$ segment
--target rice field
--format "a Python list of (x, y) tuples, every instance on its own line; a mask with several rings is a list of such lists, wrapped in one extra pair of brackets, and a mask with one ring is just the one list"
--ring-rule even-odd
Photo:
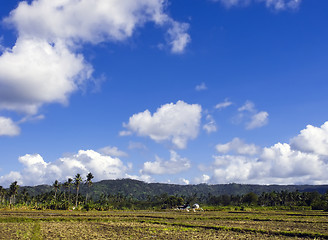
[(202, 211), (196, 212), (174, 211), (114, 211), (100, 212), (92, 211), (88, 212), (76, 211), (26, 211), (18, 210), (14, 211), (2, 210), (0, 214), (0, 239), (123, 239), (328, 239), (328, 213), (320, 211), (297, 211), (293, 212), (268, 210), (240, 211)]

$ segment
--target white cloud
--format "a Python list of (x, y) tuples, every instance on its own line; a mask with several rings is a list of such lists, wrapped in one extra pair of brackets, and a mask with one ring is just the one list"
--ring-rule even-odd
[(38, 154), (29, 154), (19, 157), (19, 162), (23, 164), (23, 170), (20, 172), (13, 172), (7, 175), (0, 177), (0, 184), (8, 186), (12, 182), (16, 180), (22, 185), (50, 184), (55, 180), (64, 181), (70, 177), (74, 177), (76, 173), (80, 173), (82, 176), (86, 176), (87, 173), (92, 172), (95, 177), (95, 181), (106, 179), (114, 179), (127, 177), (126, 173), (129, 169), (120, 159), (101, 154), (93, 150), (80, 150), (78, 153), (68, 156), (60, 158), (54, 162), (45, 162), (43, 158)]
[(200, 91), (207, 90), (207, 87), (205, 83), (203, 81), (201, 84), (196, 86), (195, 89), (196, 91)]
[(30, 122), (35, 121), (33, 122), (43, 120), (46, 117), (42, 114), (40, 115), (28, 115), (24, 117), (20, 120), (17, 122), (20, 123)]
[[(325, 148), (328, 144), (324, 139), (328, 139), (328, 130), (327, 132), (328, 121), (319, 128), (308, 125), (306, 129), (302, 130), (298, 136), (292, 139), (290, 144), (284, 143), (278, 143), (270, 147), (266, 147), (260, 150), (257, 148), (256, 155), (249, 157), (251, 151), (245, 149), (255, 149), (253, 145), (245, 144), (238, 139), (228, 143), (217, 146), (218, 151), (224, 155), (214, 155), (213, 172), (213, 176), (211, 182), (229, 183), (230, 182), (264, 184), (328, 184), (327, 172), (328, 170), (327, 152)], [(225, 154), (233, 150), (237, 155), (227, 155)]]
[(127, 175), (127, 178), (133, 179), (146, 182), (151, 183), (149, 182), (154, 182), (154, 179), (149, 175), (143, 174), (139, 176), (137, 175)]
[(301, 0), (260, 0), (258, 1), (265, 2), (266, 6), (269, 7), (274, 8), (276, 10), (296, 9), (298, 8), (301, 2)]
[(216, 149), (219, 153), (223, 153), (225, 154), (229, 152), (234, 152), (238, 154), (247, 155), (254, 155), (258, 153), (260, 148), (253, 144), (246, 144), (245, 142), (238, 138), (234, 138), (232, 141), (225, 144), (220, 144), (216, 145)]
[(252, 0), (211, 0), (215, 2), (220, 2), (224, 5), (229, 8), (235, 6), (244, 6), (248, 5), (251, 1)]
[(170, 38), (171, 52), (174, 53), (183, 53), (187, 45), (191, 40), (190, 36), (187, 33), (188, 27), (189, 29), (189, 24), (184, 23), (180, 23), (173, 21), (172, 22), (172, 27), (168, 30), (169, 40)]
[(188, 104), (182, 101), (178, 101), (176, 104), (172, 103), (161, 106), (153, 115), (147, 110), (143, 112), (135, 114), (130, 118), (128, 123), (122, 125), (130, 131), (136, 133), (140, 136), (147, 136), (156, 142), (171, 141), (176, 147), (181, 149), (186, 147), (188, 140), (196, 138), (198, 134), (202, 110), (200, 105), (196, 104)]
[(246, 124), (246, 129), (250, 129), (249, 130), (261, 127), (267, 124), (268, 122), (268, 118), (269, 114), (267, 112), (263, 111), (260, 112), (255, 114), (251, 117), (251, 121)]
[(238, 107), (239, 114), (236, 118), (237, 122), (238, 122), (245, 118), (245, 117), (249, 119), (247, 123), (246, 121), (246, 128), (247, 130), (251, 130), (257, 128), (263, 127), (264, 126), (268, 123), (268, 119), (269, 115), (268, 113), (264, 111), (258, 112), (256, 108), (255, 107), (254, 103), (250, 101), (246, 101), (246, 103), (242, 106), (239, 109)]
[(156, 155), (156, 160), (153, 162), (145, 162), (141, 171), (142, 174), (151, 175), (173, 174), (188, 170), (191, 166), (190, 162), (187, 158), (183, 158), (178, 155), (175, 151), (171, 150), (170, 153), (170, 160), (166, 161), (163, 160), (157, 156)]
[(209, 176), (205, 174), (204, 174), (200, 177), (196, 177), (194, 180), (195, 183), (198, 184), (202, 183), (206, 183), (210, 180), (210, 176)]
[(232, 105), (232, 102), (227, 100), (227, 98), (224, 102), (218, 103), (215, 107), (215, 108), (220, 110), (229, 106)]
[(217, 128), (216, 123), (214, 119), (211, 115), (207, 115), (206, 119), (207, 119), (208, 122), (204, 125), (203, 124), (203, 129), (208, 133), (216, 132), (217, 130)]
[(148, 22), (152, 22), (159, 26), (167, 29), (168, 42), (173, 53), (182, 53), (191, 38), (187, 32), (189, 25), (175, 21), (164, 12), (167, 5), (165, 0), (127, 0), (123, 1), (117, 0), (96, 0), (92, 1), (86, 0), (35, 0), (31, 1), (21, 1), (16, 9), (3, 21), (17, 30), (18, 36), (15, 46), (11, 49), (1, 47), (2, 55), (0, 55), (0, 109), (22, 112), (34, 116), (42, 105), (50, 103), (56, 103), (67, 104), (70, 95), (88, 81), (92, 80), (93, 67), (84, 61), (84, 57), (77, 53), (85, 43), (95, 44), (106, 41), (123, 41), (132, 36), (136, 29)]
[(20, 128), (9, 118), (1, 117), (0, 115), (0, 136), (15, 136), (20, 134)]
[(147, 150), (147, 148), (143, 143), (139, 142), (129, 142), (128, 149), (136, 149)]
[(261, 2), (265, 3), (266, 7), (275, 9), (276, 10), (296, 9), (298, 8), (301, 3), (301, 0), (252, 0), (214, 0), (212, 1), (218, 2), (218, 1), (225, 5), (225, 6), (229, 8), (235, 6), (246, 6), (250, 4), (252, 2)]
[(236, 155), (238, 156), (232, 155), (222, 155), (218, 156), (214, 156), (215, 161), (214, 164), (213, 178), (214, 178), (216, 182), (224, 183), (239, 182), (243, 183), (251, 180), (250, 178), (250, 174), (255, 162), (254, 160), (248, 157), (242, 156)]
[(22, 177), (21, 173), (14, 171), (12, 171), (8, 174), (0, 177), (0, 184), (5, 187), (9, 187), (12, 182), (17, 181), (18, 185), (22, 185), (23, 184)]
[(36, 114), (39, 107), (45, 103), (49, 103), (56, 102), (66, 104), (68, 100), (68, 96), (78, 88), (86, 79), (90, 78), (92, 71), (92, 67), (86, 63), (81, 55), (71, 53), (67, 47), (59, 42), (54, 45), (50, 44), (44, 40), (39, 39), (19, 38), (16, 43), (15, 47), (11, 50), (4, 52), (0, 58), (0, 109), (12, 110), (22, 112), (29, 114)]
[(249, 101), (246, 101), (244, 105), (239, 108), (238, 109), (239, 112), (247, 111), (248, 112), (255, 112), (256, 110), (255, 111), (255, 106), (253, 102)]
[(132, 132), (130, 131), (123, 131), (125, 130), (119, 132), (119, 136), (128, 136), (132, 135)]
[(162, 26), (167, 25), (173, 52), (177, 52), (182, 51), (189, 36), (186, 32), (188, 28), (188, 24), (176, 22), (165, 13), (166, 2), (162, 0), (127, 0), (123, 1), (117, 0), (95, 0), (91, 2), (87, 0), (54, 0), (50, 1), (46, 0), (34, 0), (30, 5), (26, 2), (21, 2), (6, 21), (14, 25), (18, 30), (21, 35), (27, 35), (41, 38), (51, 42), (57, 39), (65, 39), (66, 41), (98, 43), (102, 41), (114, 40), (117, 41), (123, 40), (131, 36), (136, 28), (148, 22), (153, 22), (158, 25)]
[(184, 178), (180, 178), (179, 181), (181, 183), (185, 185), (189, 185), (190, 183), (190, 181), (189, 180)]
[(120, 150), (116, 147), (106, 146), (106, 147), (99, 149), (99, 152), (105, 155), (108, 155), (114, 157), (127, 157), (128, 155), (128, 154)]
[(288, 177), (292, 176), (296, 178), (311, 175), (316, 178), (321, 175), (322, 178), (322, 170), (327, 169), (328, 165), (324, 166), (324, 162), (320, 159), (318, 155), (306, 153), (291, 149), (290, 145), (285, 143), (285, 144), (278, 143), (273, 146), (269, 148), (264, 148), (259, 160), (266, 163), (270, 163), (268, 174), (274, 177)]
[(328, 122), (326, 122), (320, 127), (321, 128), (310, 125), (307, 126), (306, 129), (302, 130), (299, 135), (291, 139), (291, 146), (296, 149), (300, 151), (312, 153), (325, 156), (328, 156)]

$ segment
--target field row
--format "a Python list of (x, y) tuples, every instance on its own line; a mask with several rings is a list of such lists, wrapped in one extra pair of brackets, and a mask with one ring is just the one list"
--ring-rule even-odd
[(266, 211), (242, 212), (215, 211), (211, 212), (193, 212), (165, 211), (161, 212), (139, 211), (82, 212), (76, 211), (71, 212), (67, 211), (0, 211), (0, 239), (315, 239), (328, 239), (328, 214), (323, 212), (300, 212)]

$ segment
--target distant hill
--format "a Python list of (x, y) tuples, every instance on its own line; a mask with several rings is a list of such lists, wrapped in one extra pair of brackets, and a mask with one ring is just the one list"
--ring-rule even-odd
[[(89, 190), (86, 186), (82, 186), (80, 192), (85, 195), (88, 190), (90, 196), (97, 200), (102, 194), (121, 194), (125, 196), (129, 196), (141, 200), (147, 199), (148, 196), (154, 196), (163, 194), (185, 196), (190, 196), (197, 194), (198, 196), (211, 194), (212, 195), (242, 195), (251, 192), (258, 194), (265, 192), (270, 192), (274, 191), (278, 192), (283, 191), (290, 191), (311, 192), (316, 191), (322, 194), (326, 193), (328, 190), (328, 185), (262, 185), (240, 184), (233, 183), (229, 184), (222, 184), (210, 185), (206, 184), (190, 185), (183, 185), (159, 183), (146, 183), (142, 181), (127, 179), (120, 179), (116, 180), (105, 180), (93, 183), (93, 185)], [(49, 185), (38, 185), (40, 186), (28, 187), (21, 187), (20, 190), (26, 189), (32, 196), (51, 191), (54, 189)]]

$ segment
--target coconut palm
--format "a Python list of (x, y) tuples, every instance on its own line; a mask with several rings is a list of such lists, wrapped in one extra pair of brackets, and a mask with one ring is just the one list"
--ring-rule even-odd
[[(85, 182), (88, 186), (89, 189), (91, 187), (93, 183), (92, 180), (94, 177), (91, 172), (89, 172), (86, 177), (86, 182)], [(86, 203), (88, 198), (88, 194), (87, 192), (86, 199)]]
[(76, 202), (75, 207), (77, 207), (78, 201), (78, 194), (80, 185), (83, 181), (81, 176), (78, 172), (78, 175), (77, 173), (74, 179), (74, 183), (76, 188)]
[(4, 201), (5, 194), (5, 190), (1, 185), (0, 188), (0, 203), (3, 203)]
[(18, 192), (19, 186), (17, 183), (17, 181), (13, 181), (15, 182), (11, 183), (9, 190), (10, 198), (10, 204), (13, 204), (11, 203), (15, 204), (15, 198)]
[(55, 194), (54, 197), (56, 201), (56, 194), (58, 189), (60, 185), (58, 181), (59, 180), (55, 180), (55, 183), (54, 181), (53, 186), (55, 190)]
[(71, 189), (70, 189), (72, 185), (73, 181), (73, 179), (72, 178), (68, 178), (68, 182), (67, 180), (68, 185), (68, 189), (69, 193), (68, 191), (69, 205), (71, 202)]
[(28, 205), (28, 202), (30, 197), (28, 191), (26, 189), (25, 187), (21, 193), (21, 198), (25, 205)]

